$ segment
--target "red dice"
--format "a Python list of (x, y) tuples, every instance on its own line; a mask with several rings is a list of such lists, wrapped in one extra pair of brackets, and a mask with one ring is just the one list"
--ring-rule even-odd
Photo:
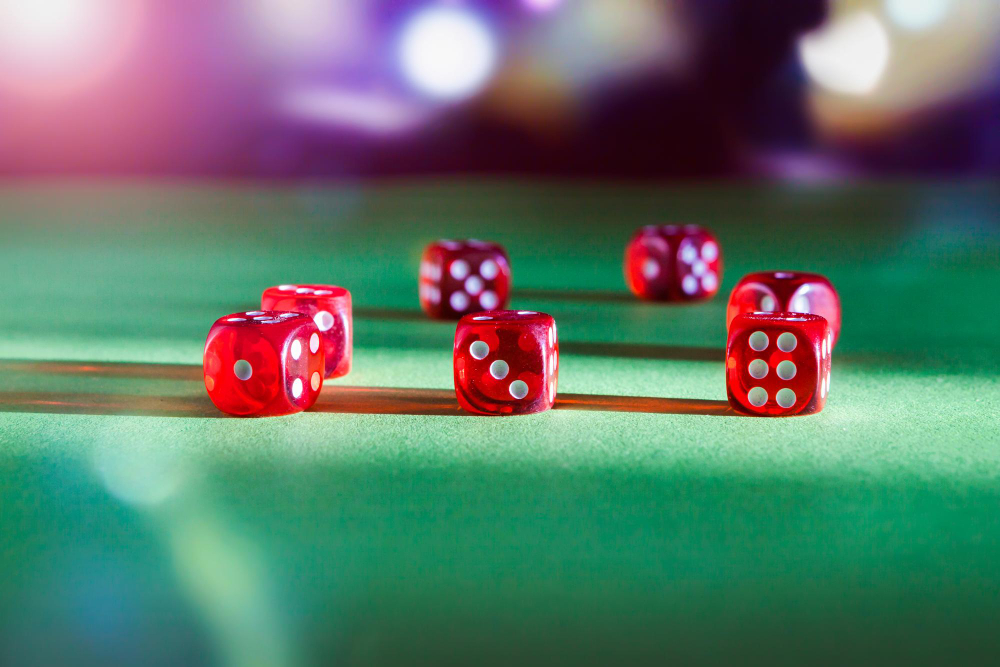
[(626, 248), (624, 267), (626, 280), (629, 288), (635, 295), (646, 299), (668, 301), (685, 301), (709, 299), (717, 293), (721, 279), (722, 263), (720, 247), (718, 241), (710, 231), (697, 225), (684, 225), (646, 226), (637, 231)]
[(824, 276), (812, 273), (782, 271), (750, 273), (739, 281), (730, 296), (727, 311), (727, 326), (738, 314), (753, 312), (792, 312), (816, 314), (825, 318), (830, 326), (831, 335), (830, 346), (835, 345), (841, 326), (841, 312), (839, 298), (831, 282)]
[(268, 416), (288, 414), (305, 410), (315, 403), (323, 383), (324, 354), (318, 329), (310, 318), (298, 313), (270, 311), (252, 311), (229, 315), (216, 321), (210, 329), (206, 343), (203, 363), (205, 384), (211, 401), (223, 412), (244, 416)]
[(352, 364), (352, 313), (350, 291), (338, 286), (313, 284), (309, 285), (282, 285), (266, 289), (262, 296), (262, 310), (270, 310), (299, 312), (311, 318), (318, 328), (325, 357), (324, 378), (333, 378), (345, 376), (350, 372)]
[(478, 414), (501, 415), (534, 413), (549, 409), (555, 401), (558, 376), (558, 346), (555, 321), (550, 315), (530, 311), (496, 311), (465, 316), (458, 322), (454, 350), (454, 381), (459, 404), (467, 411)]
[(508, 304), (511, 285), (511, 275), (509, 262), (506, 252), (501, 245), (476, 240), (460, 241), (443, 240), (427, 245), (420, 265), (419, 295), (422, 308), (431, 318), (456, 319), (466, 314), (501, 309)]
[(739, 314), (731, 321), (726, 354), (726, 379), (729, 402), (738, 411), (759, 416), (784, 416), (815, 413), (823, 409), (830, 387), (831, 356), (828, 322), (821, 316), (796, 313), (759, 313)]

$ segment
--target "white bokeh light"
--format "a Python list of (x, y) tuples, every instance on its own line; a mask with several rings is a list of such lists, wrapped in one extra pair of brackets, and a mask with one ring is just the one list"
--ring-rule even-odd
[(799, 43), (799, 53), (803, 66), (811, 78), (819, 85), (833, 92), (849, 95), (867, 95), (878, 87), (888, 65), (890, 54), (890, 42), (884, 26), (871, 12), (861, 11), (831, 21), (822, 28), (803, 37)]
[(562, 4), (562, 0), (522, 0), (522, 5), (530, 10), (540, 12), (547, 12), (555, 9)]
[(482, 20), (470, 12), (456, 7), (437, 7), (424, 10), (413, 16), (403, 29), (399, 45), (399, 62), (406, 80), (422, 93), (436, 99), (454, 101), (469, 97), (482, 89), (493, 73), (497, 63), (497, 46), (493, 36)]
[(916, 32), (926, 30), (940, 23), (946, 18), (953, 7), (953, 0), (885, 0), (884, 5), (886, 14), (891, 21), (900, 28)]
[(145, 3), (138, 0), (0, 0), (0, 84), (13, 84), (19, 88), (51, 92), (65, 91), (87, 82), (122, 60), (137, 34), (137, 28)]

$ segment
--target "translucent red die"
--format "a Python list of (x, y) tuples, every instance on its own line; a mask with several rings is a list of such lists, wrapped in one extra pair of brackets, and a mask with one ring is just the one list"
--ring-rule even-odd
[(300, 313), (271, 311), (250, 311), (226, 316), (217, 320), (210, 329), (206, 343), (203, 364), (205, 385), (212, 402), (223, 412), (244, 416), (269, 416), (289, 414), (307, 409), (315, 403), (323, 384), (324, 354), (318, 329), (312, 319)]
[(630, 290), (640, 298), (667, 301), (686, 301), (708, 299), (717, 294), (722, 274), (722, 257), (718, 241), (710, 231), (700, 225), (648, 225), (638, 230), (627, 245), (624, 264), (626, 281)]
[(441, 240), (427, 246), (421, 260), (419, 280), (419, 297), (422, 308), (431, 318), (456, 319), (470, 313), (502, 309), (508, 304), (511, 285), (511, 274), (508, 256), (503, 247), (498, 244), (474, 240), (461, 241)]
[(738, 411), (759, 416), (786, 416), (819, 412), (824, 406), (830, 389), (831, 351), (829, 344), (829, 326), (824, 318), (816, 315), (795, 313), (749, 313), (737, 315), (730, 324), (726, 356), (726, 380), (729, 403)]
[(467, 411), (479, 414), (501, 415), (534, 413), (549, 409), (555, 401), (558, 377), (558, 345), (555, 321), (550, 315), (532, 311), (494, 311), (463, 316), (457, 326), (454, 350), (454, 381), (459, 404)]
[(318, 328), (325, 356), (325, 379), (346, 376), (352, 368), (352, 305), (350, 291), (339, 286), (314, 284), (306, 285), (294, 285), (288, 284), (267, 288), (262, 295), (262, 310), (270, 310), (299, 312), (311, 318)]
[(825, 318), (830, 326), (831, 338), (829, 344), (832, 348), (837, 342), (841, 326), (841, 310), (839, 298), (831, 282), (824, 276), (813, 273), (782, 271), (749, 273), (739, 281), (731, 293), (727, 309), (727, 326), (738, 314), (752, 312), (792, 312), (816, 314)]

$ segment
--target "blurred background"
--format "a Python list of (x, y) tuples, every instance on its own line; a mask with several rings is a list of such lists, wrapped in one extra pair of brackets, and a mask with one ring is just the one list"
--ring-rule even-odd
[(482, 173), (661, 178), (759, 177), (801, 181), (834, 180), (871, 174), (984, 176), (1000, 173), (1000, 2), (993, 0), (201, 0), (0, 0), (0, 175), (70, 174), (161, 175), (272, 178), (387, 176), (414, 174)]

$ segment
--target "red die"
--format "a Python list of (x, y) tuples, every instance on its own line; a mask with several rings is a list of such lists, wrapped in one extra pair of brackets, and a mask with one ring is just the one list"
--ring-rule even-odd
[(625, 256), (625, 275), (629, 289), (639, 297), (653, 300), (680, 301), (709, 299), (717, 293), (721, 278), (722, 264), (720, 248), (717, 240), (710, 231), (697, 225), (685, 225), (647, 226), (638, 230), (627, 246)]
[(511, 275), (508, 257), (501, 245), (474, 240), (462, 241), (443, 240), (428, 245), (423, 254), (420, 270), (419, 293), (421, 306), (430, 317), (454, 319), (470, 313), (501, 309), (507, 306), (511, 284)]
[(212, 402), (223, 412), (238, 415), (270, 416), (287, 414), (305, 410), (314, 404), (322, 386), (324, 355), (317, 326), (306, 316), (298, 313), (270, 311), (252, 311), (229, 315), (216, 321), (210, 329), (206, 343), (203, 365), (205, 384)]
[(496, 311), (465, 316), (458, 322), (454, 350), (454, 372), (456, 392), (460, 405), (469, 412), (496, 415), (540, 412), (552, 407), (556, 396), (558, 372), (558, 346), (555, 321), (550, 315), (529, 311)]
[(727, 364), (727, 391), (730, 404), (738, 411), (761, 416), (782, 416), (814, 413), (823, 409), (830, 387), (831, 355), (828, 324), (824, 318), (816, 315), (793, 313), (752, 313), (738, 315), (731, 323), (726, 354)]
[(350, 372), (352, 364), (352, 316), (350, 292), (344, 288), (331, 285), (281, 285), (265, 289), (262, 298), (262, 309), (284, 311), (299, 312), (312, 318), (319, 330), (325, 354), (325, 379), (345, 376)]
[(824, 276), (812, 273), (778, 271), (753, 273), (745, 276), (737, 283), (730, 297), (727, 310), (727, 327), (740, 313), (757, 312), (775, 312), (780, 311), (817, 314), (825, 318), (830, 326), (831, 334), (830, 346), (835, 345), (841, 326), (841, 314), (839, 298), (831, 282)]

